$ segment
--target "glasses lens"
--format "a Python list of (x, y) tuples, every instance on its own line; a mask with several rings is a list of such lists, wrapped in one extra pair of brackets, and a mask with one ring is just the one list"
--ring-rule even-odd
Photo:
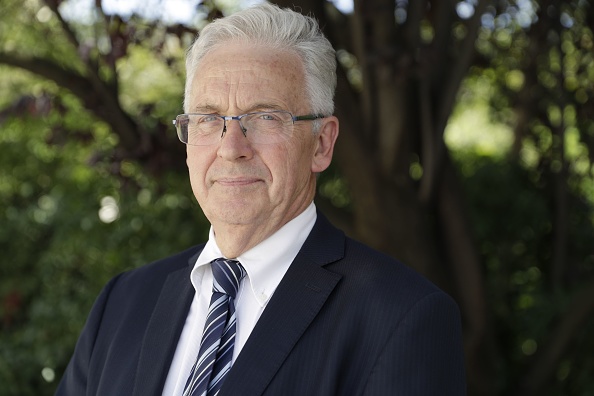
[(184, 114), (178, 116), (176, 119), (176, 127), (179, 139), (184, 143), (197, 146), (214, 144), (220, 140), (224, 125), (224, 120), (219, 116), (215, 115), (193, 114)]
[(284, 111), (274, 111), (270, 112), (262, 112), (250, 113), (241, 118), (241, 122), (246, 131), (246, 135), (249, 140), (256, 143), (265, 144), (277, 143), (287, 138), (290, 134), (290, 126), (292, 123), (292, 117), (291, 113)]
[(187, 143), (187, 135), (189, 119), (188, 115), (183, 114), (177, 116), (174, 123), (179, 140), (184, 143)]

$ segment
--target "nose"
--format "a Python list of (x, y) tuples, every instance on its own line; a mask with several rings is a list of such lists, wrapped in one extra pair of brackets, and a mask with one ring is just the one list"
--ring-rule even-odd
[(222, 138), (217, 153), (219, 157), (230, 161), (234, 161), (240, 159), (250, 159), (253, 155), (253, 149), (245, 134), (246, 130), (237, 119), (229, 119), (226, 120)]

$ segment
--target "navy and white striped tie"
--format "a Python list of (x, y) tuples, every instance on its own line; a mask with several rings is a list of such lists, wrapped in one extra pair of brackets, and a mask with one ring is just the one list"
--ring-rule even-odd
[(231, 367), (236, 329), (236, 321), (234, 301), (242, 278), (246, 275), (246, 271), (238, 261), (219, 258), (211, 262), (213, 277), (213, 292), (203, 333), (200, 348), (197, 359), (190, 373), (184, 389), (184, 396), (205, 396), (217, 395), (227, 374)]

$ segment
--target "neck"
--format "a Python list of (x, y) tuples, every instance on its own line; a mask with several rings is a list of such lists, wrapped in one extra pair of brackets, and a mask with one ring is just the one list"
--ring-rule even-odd
[(256, 246), (271, 236), (286, 224), (301, 214), (310, 205), (308, 204), (296, 212), (288, 213), (284, 218), (273, 221), (271, 219), (263, 224), (213, 224), (213, 229), (216, 242), (224, 257), (231, 259), (235, 259), (242, 254)]
[(270, 235), (260, 236), (252, 232), (253, 228), (252, 226), (236, 225), (230, 225), (224, 224), (222, 225), (213, 226), (216, 242), (224, 257), (234, 259), (243, 253), (249, 250), (268, 237)]

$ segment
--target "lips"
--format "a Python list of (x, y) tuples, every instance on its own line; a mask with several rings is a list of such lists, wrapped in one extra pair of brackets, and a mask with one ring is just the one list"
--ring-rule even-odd
[(224, 186), (231, 186), (229, 187), (249, 185), (263, 181), (262, 179), (253, 177), (222, 177), (214, 180), (214, 183)]
[(206, 177), (207, 185), (217, 185), (225, 187), (239, 187), (253, 185), (271, 179), (265, 170), (255, 166), (237, 166), (225, 167), (213, 165), (208, 171)]

